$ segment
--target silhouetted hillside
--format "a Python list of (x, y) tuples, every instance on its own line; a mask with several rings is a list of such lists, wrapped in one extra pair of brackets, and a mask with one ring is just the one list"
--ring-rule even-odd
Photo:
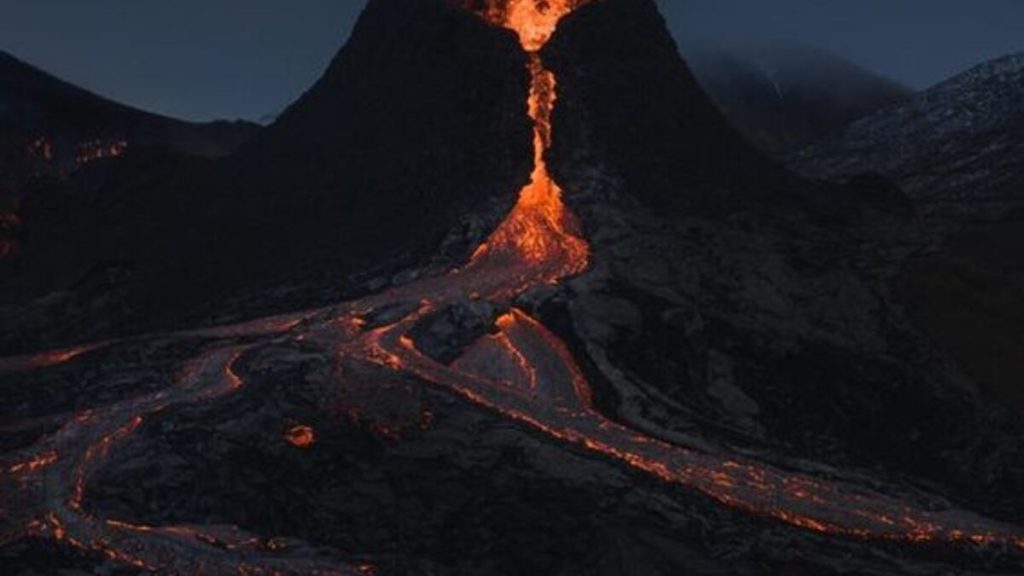
[(131, 148), (165, 147), (182, 153), (205, 157), (216, 157), (228, 155), (259, 129), (255, 124), (240, 122), (189, 123), (138, 110), (98, 96), (54, 77), (5, 53), (0, 52), (0, 130), (6, 139), (23, 138), (25, 148), (32, 147), (37, 154), (50, 157), (61, 169), (70, 169), (92, 158), (110, 154), (120, 143)]
[(5, 53), (0, 52), (0, 217), (5, 223), (0, 229), (0, 258), (18, 251), (27, 224), (23, 205), (40, 199), (25, 199), (32, 192), (69, 184), (58, 182), (78, 170), (96, 161), (120, 156), (130, 151), (158, 148), (182, 154), (208, 158), (227, 156), (258, 131), (258, 125), (242, 122), (189, 123), (145, 112), (108, 100), (56, 78)]
[(838, 180), (865, 172), (879, 173), (897, 182), (924, 212), (949, 216), (953, 218), (997, 217), (1024, 206), (1024, 115), (1024, 53), (985, 63), (928, 90), (903, 103), (856, 122), (836, 137), (813, 146), (792, 156), (792, 166), (804, 174)]
[(917, 324), (938, 344), (979, 387), (1000, 400), (1018, 405), (1024, 402), (1024, 357), (1019, 352), (1024, 344), (1024, 279), (1019, 247), (1024, 245), (1024, 55), (1018, 54), (990, 61), (942, 83), (908, 101), (856, 122), (841, 134), (792, 156), (792, 166), (810, 176), (841, 180), (862, 172), (878, 172), (899, 185), (926, 221), (933, 237), (932, 246), (908, 263), (900, 282), (900, 291)]
[[(529, 174), (530, 130), (522, 95), (526, 92), (525, 58), (510, 33), (492, 28), (477, 17), (442, 0), (373, 0), (321, 80), (274, 123), (230, 158), (212, 161), (159, 150), (126, 155), (124, 161), (91, 165), (76, 175), (75, 182), (52, 186), (29, 207), (23, 250), (4, 264), (16, 272), (2, 275), (2, 301), (16, 308), (23, 321), (5, 335), (9, 343), (25, 344), (44, 333), (34, 327), (53, 318), (27, 304), (49, 293), (68, 319), (59, 331), (72, 340), (77, 330), (95, 333), (130, 331), (137, 321), (153, 327), (164, 322), (240, 313), (240, 299), (261, 309), (301, 305), (353, 289), (372, 278), (386, 279), (401, 267), (448, 255), (462, 259), (515, 200), (515, 193)], [(107, 311), (102, 322), (70, 320), (100, 305)], [(219, 304), (235, 302), (228, 313)]]
[(228, 155), (258, 131), (258, 125), (242, 122), (189, 123), (145, 112), (108, 100), (56, 78), (5, 53), (0, 52), (0, 210), (20, 202), (34, 177), (66, 175), (93, 161), (121, 155), (131, 149), (164, 148), (178, 153), (210, 158)]
[(729, 49), (695, 45), (684, 50), (686, 57), (700, 83), (730, 121), (747, 138), (762, 149), (777, 155), (795, 151), (842, 130), (852, 122), (879, 110), (908, 99), (913, 93), (910, 89), (861, 68), (841, 58), (811, 47), (774, 43), (739, 49)]

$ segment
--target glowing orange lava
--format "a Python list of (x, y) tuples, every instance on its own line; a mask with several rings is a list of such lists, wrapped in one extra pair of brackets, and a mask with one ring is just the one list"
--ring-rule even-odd
[[(724, 506), (775, 519), (809, 531), (855, 538), (921, 543), (959, 543), (980, 546), (1013, 546), (1024, 554), (1024, 531), (953, 507), (938, 510), (845, 480), (795, 472), (734, 454), (710, 452), (662, 440), (609, 419), (595, 408), (588, 382), (566, 343), (523, 310), (512, 309), (495, 320), (493, 333), (481, 337), (448, 366), (418, 351), (411, 330), (429, 314), (465, 300), (485, 299), (508, 308), (510, 297), (543, 283), (553, 283), (586, 269), (590, 251), (546, 166), (545, 154), (552, 142), (551, 114), (556, 100), (556, 77), (543, 66), (539, 51), (551, 37), (560, 18), (589, 0), (460, 0), (492, 24), (515, 30), (528, 56), (531, 80), (527, 111), (534, 122), (534, 166), (530, 184), (522, 190), (515, 208), (464, 268), (448, 275), (426, 278), (348, 303), (301, 314), (265, 318), (234, 325), (162, 335), (158, 341), (139, 340), (131, 346), (161, 346), (169, 342), (204, 342), (202, 351), (181, 366), (171, 388), (73, 414), (59, 431), (14, 454), (0, 466), (0, 543), (6, 534), (46, 536), (148, 572), (172, 574), (307, 575), (371, 576), (377, 569), (368, 563), (348, 564), (329, 558), (289, 556), (287, 540), (261, 538), (227, 526), (148, 526), (103, 517), (89, 510), (85, 496), (90, 478), (110, 462), (112, 449), (135, 438), (143, 422), (171, 407), (212, 401), (243, 389), (245, 384), (238, 370), (243, 356), (261, 344), (305, 341), (325, 344), (330, 355), (433, 383), (477, 405), (552, 438), (669, 483), (686, 487)], [(41, 369), (66, 363), (110, 343), (0, 360), (0, 374)], [(318, 442), (314, 428), (289, 422), (282, 440), (303, 450)], [(370, 420), (368, 426), (377, 434), (396, 441), (404, 429)], [(404, 311), (374, 324), (373, 312)], [(428, 427), (433, 415), (423, 412), (419, 426)], [(120, 144), (103, 152), (122, 153)]]
[(523, 48), (528, 52), (540, 51), (553, 34), (560, 20), (574, 10), (591, 0), (485, 0), (477, 12), (490, 23), (510, 29), (518, 34)]
[(294, 447), (299, 448), (309, 448), (314, 444), (316, 439), (313, 427), (302, 425), (297, 425), (286, 431), (284, 435), (285, 440)]
[(240, 375), (236, 371), (235, 366), (242, 354), (242, 353), (238, 351), (224, 367), (224, 373), (229, 386), (234, 390), (241, 389), (244, 385), (244, 381)]
[(8, 470), (9, 474), (18, 474), (24, 472), (35, 472), (52, 464), (57, 461), (58, 457), (57, 453), (51, 450), (42, 454), (38, 455), (27, 461), (10, 466)]
[(113, 140), (115, 141), (106, 142), (102, 140), (98, 140), (80, 143), (76, 151), (75, 161), (77, 166), (83, 166), (100, 159), (109, 158), (115, 158), (121, 156), (127, 151), (128, 145), (127, 141), (123, 139)]
[(102, 348), (108, 343), (93, 344), (23, 356), (0, 359), (0, 374), (46, 368), (68, 363), (86, 354)]
[(474, 264), (495, 257), (513, 257), (532, 265), (559, 263), (543, 278), (549, 283), (583, 271), (588, 265), (589, 248), (579, 234), (577, 222), (562, 200), (562, 191), (548, 171), (545, 155), (551, 144), (551, 114), (557, 98), (555, 75), (544, 67), (539, 51), (553, 34), (559, 20), (583, 2), (579, 0), (510, 0), (506, 2), (491, 1), (480, 15), (492, 23), (517, 32), (524, 50), (528, 52), (531, 87), (528, 99), (528, 113), (534, 124), (533, 144), (534, 164), (530, 182), (521, 192), (516, 206), (485, 243), (479, 247), (473, 257)]

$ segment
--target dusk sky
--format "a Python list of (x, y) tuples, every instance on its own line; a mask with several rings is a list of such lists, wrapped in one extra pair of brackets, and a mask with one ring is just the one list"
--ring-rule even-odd
[[(260, 120), (278, 112), (312, 85), (348, 35), (366, 0), (20, 0), (0, 0), (0, 48), (67, 80), (123, 102), (149, 110), (188, 119), (241, 118)], [(916, 88), (925, 87), (989, 58), (1024, 50), (1024, 0), (658, 0), (681, 46), (710, 42), (732, 47), (769, 40), (793, 41), (819, 47)]]

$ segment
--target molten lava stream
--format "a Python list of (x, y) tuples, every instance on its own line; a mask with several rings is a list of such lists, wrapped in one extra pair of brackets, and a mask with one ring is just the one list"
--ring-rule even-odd
[[(452, 371), (496, 387), (505, 388), (531, 401), (570, 409), (577, 412), (584, 412), (590, 408), (591, 400), (589, 387), (583, 375), (577, 368), (567, 347), (535, 320), (520, 310), (514, 309), (496, 320), (497, 333), (481, 338), (466, 350), (450, 367)], [(414, 344), (407, 340), (402, 345), (414, 348)]]
[[(537, 387), (537, 373), (524, 354), (511, 339), (503, 328), (499, 333), (483, 337), (467, 349), (452, 365), (453, 370), (476, 378), (487, 379), (495, 383), (499, 383), (526, 394), (533, 393)], [(512, 315), (505, 315), (499, 321), (499, 327), (504, 322), (508, 322)]]
[[(1011, 546), (1024, 553), (1024, 533), (1018, 527), (994, 521), (960, 509), (931, 510), (850, 483), (823, 480), (740, 458), (705, 453), (650, 437), (608, 419), (592, 408), (585, 380), (565, 346), (542, 325), (520, 311), (498, 320), (499, 333), (470, 348), (466, 356), (447, 368), (422, 354), (406, 334), (416, 321), (404, 321), (375, 334), (374, 345), (387, 352), (390, 364), (456, 392), (470, 401), (566, 443), (573, 444), (670, 483), (688, 487), (727, 507), (778, 520), (812, 532), (837, 536), (920, 543), (946, 543)], [(531, 373), (532, 387), (522, 386), (522, 380), (500, 381), (502, 366), (521, 362)], [(481, 346), (497, 354), (498, 365), (486, 370), (479, 357)]]
[[(588, 265), (589, 249), (548, 170), (544, 155), (551, 143), (551, 113), (556, 101), (557, 78), (544, 67), (539, 53), (561, 18), (588, 0), (472, 0), (486, 4), (481, 17), (517, 32), (529, 59), (531, 83), (527, 109), (534, 122), (534, 166), (530, 183), (524, 188), (514, 209), (463, 269), (442, 277), (426, 279), (331, 309), (179, 334), (176, 339), (244, 339), (245, 343), (210, 348), (187, 364), (175, 388), (114, 404), (80, 416), (0, 467), (0, 495), (12, 495), (13, 513), (0, 515), (0, 541), (26, 533), (44, 535), (143, 569), (171, 573), (306, 574), (365, 574), (364, 568), (322, 558), (291, 557), (288, 552), (234, 528), (150, 527), (94, 516), (82, 504), (89, 477), (112, 461), (112, 450), (129, 440), (145, 419), (174, 406), (212, 401), (242, 389), (245, 384), (235, 365), (245, 351), (300, 329), (313, 340), (323, 342), (330, 353), (374, 362), (384, 369), (417, 376), (556, 440), (579, 447), (652, 476), (697, 491), (726, 506), (783, 521), (807, 530), (837, 535), (916, 542), (958, 542), (980, 544), (1008, 544), (1024, 551), (1021, 530), (959, 510), (933, 511), (846, 483), (796, 474), (755, 461), (710, 454), (663, 442), (611, 421), (592, 408), (589, 386), (567, 347), (540, 323), (516, 309), (497, 320), (495, 335), (482, 338), (449, 367), (421, 354), (408, 334), (428, 314), (477, 294), (502, 302), (530, 288), (582, 272)], [(70, 361), (93, 346), (0, 361), (0, 372), (38, 369)], [(296, 448), (309, 447), (316, 441), (313, 429), (296, 425), (285, 437)], [(392, 323), (369, 328), (366, 316), (382, 310)]]
[(0, 375), (11, 373), (16, 373), (55, 366), (68, 363), (84, 355), (101, 349), (110, 343), (104, 342), (89, 345), (22, 356), (0, 359)]
[[(545, 157), (552, 140), (551, 116), (557, 97), (557, 80), (554, 74), (544, 67), (539, 51), (553, 33), (558, 21), (581, 2), (557, 1), (511, 0), (503, 5), (494, 4), (481, 15), (493, 24), (504, 26), (518, 33), (522, 45), (529, 55), (528, 67), (532, 84), (528, 97), (528, 113), (534, 124), (533, 137), (534, 166), (529, 184), (521, 190), (517, 205), (473, 256), (470, 268), (485, 266), (490, 263), (506, 266), (517, 264), (526, 265), (534, 271), (535, 282), (552, 283), (585, 270), (589, 259), (589, 246), (580, 236), (577, 220), (563, 202), (561, 189), (549, 173)], [(523, 291), (529, 285), (509, 287), (508, 292)]]
[(97, 553), (116, 561), (145, 571), (172, 574), (291, 574), (352, 575), (361, 573), (357, 568), (327, 559), (289, 557), (288, 553), (267, 546), (265, 541), (232, 527), (147, 526), (101, 517), (87, 509), (85, 498), (90, 477), (113, 461), (113, 449), (132, 438), (146, 419), (175, 406), (216, 400), (240, 390), (245, 384), (236, 370), (237, 361), (253, 346), (240, 344), (210, 349), (185, 364), (173, 387), (81, 414), (68, 422), (57, 432), (41, 440), (23, 453), (24, 459), (6, 468), (0, 475), (0, 494), (17, 504), (11, 511), (0, 516), (0, 543), (25, 535), (46, 536), (78, 549)]

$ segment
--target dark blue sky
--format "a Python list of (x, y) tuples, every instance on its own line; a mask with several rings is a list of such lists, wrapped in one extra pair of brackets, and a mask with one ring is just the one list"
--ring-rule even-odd
[[(0, 0), (0, 48), (73, 82), (132, 105), (175, 116), (193, 119), (236, 118), (258, 119), (279, 111), (315, 81), (346, 37), (365, 0)], [(707, 41), (730, 46), (780, 38), (817, 46), (915, 87), (925, 87), (981, 61), (1010, 52), (1024, 51), (1024, 0), (658, 0), (681, 46)]]

